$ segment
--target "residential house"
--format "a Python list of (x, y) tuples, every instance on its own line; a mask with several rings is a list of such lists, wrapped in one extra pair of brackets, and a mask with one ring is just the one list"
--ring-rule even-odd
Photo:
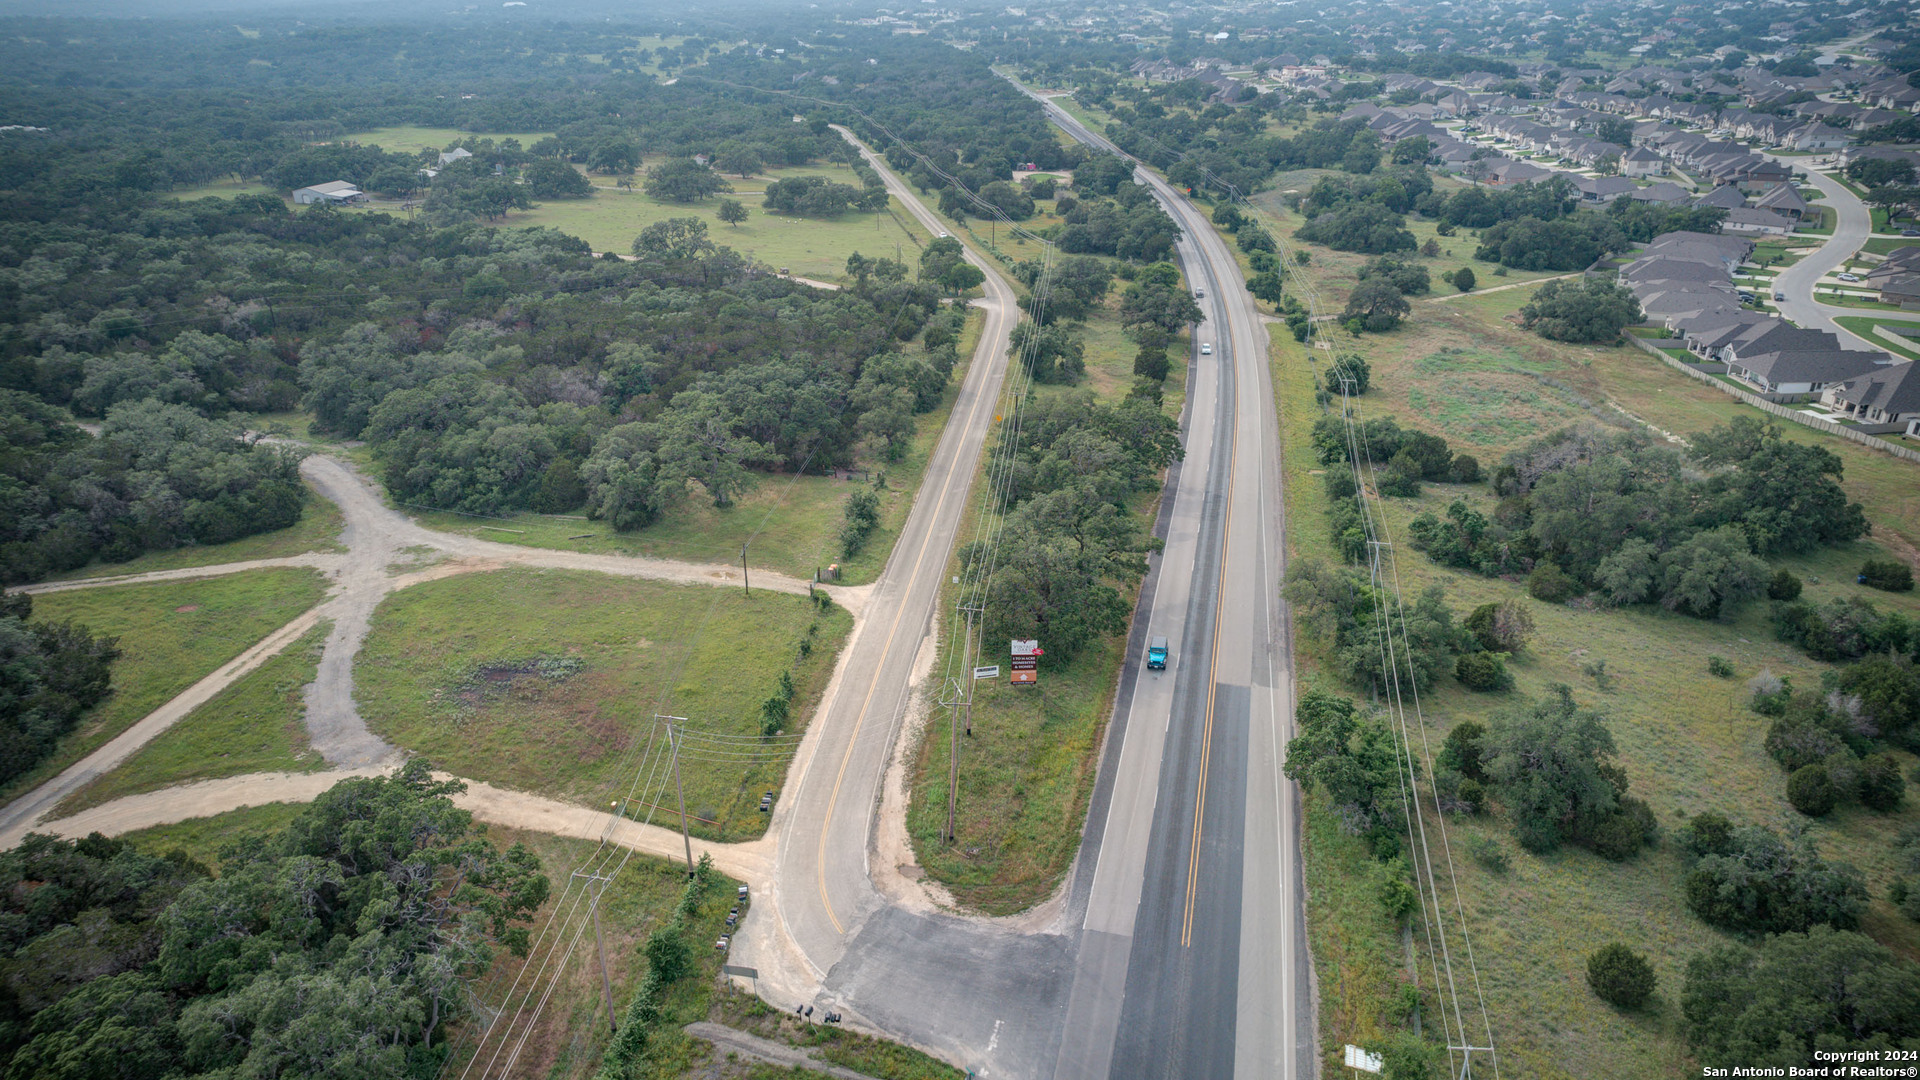
[(1879, 298), (1882, 303), (1896, 304), (1904, 310), (1920, 310), (1920, 272), (1904, 272), (1887, 275), (1876, 282), (1879, 289)]
[(1628, 193), (1626, 197), (1640, 201), (1646, 201), (1672, 205), (1689, 201), (1692, 197), (1691, 192), (1677, 184), (1667, 181), (1660, 181), (1646, 187)]
[(1777, 212), (1798, 223), (1804, 219), (1811, 208), (1795, 187), (1790, 184), (1782, 184), (1756, 199), (1753, 204), (1755, 208)]
[(1747, 207), (1747, 199), (1737, 186), (1731, 184), (1714, 188), (1694, 200), (1696, 206), (1716, 208), (1730, 210)]
[(1848, 351), (1840, 347), (1835, 336), (1824, 331), (1799, 329), (1777, 319), (1765, 324), (1757, 324), (1720, 347), (1719, 358), (1728, 364), (1728, 374), (1766, 393), (1788, 395), (1819, 394), (1829, 386), (1872, 371), (1878, 366), (1891, 361), (1886, 353)]
[(1729, 209), (1722, 225), (1723, 232), (1751, 235), (1782, 236), (1791, 234), (1794, 229), (1794, 222), (1776, 211), (1742, 206)]
[(455, 147), (454, 149), (440, 153), (438, 159), (439, 166), (444, 167), (460, 160), (473, 157), (472, 153), (463, 147)]
[(1582, 202), (1592, 204), (1611, 203), (1613, 200), (1639, 189), (1632, 181), (1622, 176), (1604, 176), (1595, 178), (1577, 177), (1574, 182), (1575, 188), (1579, 191)]
[(1817, 122), (1792, 130), (1780, 142), (1794, 151), (1804, 152), (1840, 149), (1850, 144), (1851, 138), (1848, 134), (1822, 123)]
[(1621, 170), (1625, 176), (1635, 178), (1666, 175), (1667, 169), (1666, 159), (1659, 154), (1641, 145), (1626, 152), (1621, 158)]
[(299, 189), (292, 192), (293, 201), (297, 204), (304, 205), (323, 203), (341, 205), (367, 202), (367, 196), (354, 185), (345, 181), (334, 181)]
[(1834, 412), (1847, 416), (1864, 425), (1905, 425), (1920, 419), (1920, 364), (1909, 361), (1902, 363), (1890, 363), (1827, 388), (1822, 394), (1821, 402)]

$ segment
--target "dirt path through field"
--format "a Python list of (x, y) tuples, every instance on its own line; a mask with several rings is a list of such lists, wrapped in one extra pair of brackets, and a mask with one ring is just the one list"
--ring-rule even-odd
[[(145, 814), (148, 825), (156, 807), (168, 807), (169, 820), (244, 804), (259, 784), (280, 785), (288, 794), (254, 801), (306, 801), (332, 781), (313, 780), (381, 771), (400, 761), (404, 753), (370, 731), (355, 702), (353, 665), (381, 601), (398, 589), (448, 576), (520, 566), (580, 570), (688, 584), (729, 587), (740, 584), (738, 568), (661, 559), (547, 550), (500, 543), (425, 528), (386, 504), (377, 485), (338, 459), (316, 452), (302, 462), (302, 475), (342, 512), (344, 554), (314, 554), (29, 586), (25, 591), (48, 592), (208, 577), (273, 567), (310, 566), (325, 572), (331, 584), (324, 601), (224, 665), (62, 773), (0, 809), (0, 845), (11, 846), (66, 797), (116, 767), (198, 707), (284, 649), (322, 619), (332, 623), (313, 682), (303, 689), (310, 745), (336, 770), (269, 781), (256, 777), (232, 778), (124, 799), (86, 812), (77, 819), (112, 821), (111, 813)], [(753, 588), (806, 596), (809, 582), (761, 569), (753, 573)], [(872, 587), (817, 586), (859, 619)], [(535, 799), (476, 785), (469, 798), (487, 800), (497, 818), (517, 799)], [(563, 804), (541, 800), (525, 803), (527, 813), (550, 814)], [(605, 816), (582, 808), (583, 821), (568, 823), (568, 836)]]

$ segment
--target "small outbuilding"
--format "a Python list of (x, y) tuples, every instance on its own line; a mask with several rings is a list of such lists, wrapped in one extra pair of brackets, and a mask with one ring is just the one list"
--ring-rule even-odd
[(292, 194), (295, 204), (306, 205), (317, 203), (352, 204), (366, 202), (367, 196), (351, 183), (344, 181), (334, 181), (295, 190)]

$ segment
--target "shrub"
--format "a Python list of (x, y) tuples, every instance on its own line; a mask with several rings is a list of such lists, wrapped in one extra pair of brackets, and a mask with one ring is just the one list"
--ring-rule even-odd
[(1867, 756), (1860, 763), (1858, 771), (1857, 797), (1864, 806), (1877, 811), (1886, 812), (1897, 810), (1904, 800), (1904, 781), (1900, 773), (1898, 761), (1890, 754), (1882, 752)]
[(1463, 625), (1479, 642), (1482, 648), (1490, 652), (1518, 653), (1523, 650), (1535, 631), (1535, 625), (1529, 609), (1525, 604), (1513, 599), (1479, 606), (1468, 616)]
[(1776, 572), (1769, 584), (1767, 592), (1769, 599), (1784, 602), (1790, 602), (1799, 598), (1803, 589), (1802, 581), (1788, 571), (1783, 569)]
[(1413, 886), (1406, 881), (1402, 872), (1404, 868), (1397, 859), (1388, 865), (1389, 872), (1383, 876), (1379, 883), (1376, 895), (1387, 918), (1397, 926), (1404, 924), (1417, 908), (1418, 898)]
[(1728, 659), (1716, 655), (1708, 657), (1707, 668), (1710, 674), (1720, 678), (1733, 678), (1736, 672), (1733, 664)]
[(1542, 560), (1532, 569), (1527, 581), (1529, 595), (1538, 600), (1555, 603), (1563, 602), (1574, 595), (1578, 585), (1552, 560)]
[(1467, 841), (1467, 849), (1471, 857), (1486, 869), (1497, 874), (1503, 874), (1509, 869), (1510, 859), (1503, 846), (1495, 838), (1484, 836), (1474, 836)]
[(1911, 568), (1904, 564), (1893, 560), (1870, 560), (1863, 564), (1858, 576), (1858, 582), (1869, 587), (1891, 592), (1905, 592), (1914, 590), (1914, 581)]
[(1449, 468), (1449, 481), (1455, 483), (1478, 483), (1482, 478), (1481, 466), (1474, 456), (1463, 454), (1454, 456)]
[(1783, 715), (1787, 702), (1792, 698), (1791, 680), (1775, 676), (1768, 668), (1764, 668), (1747, 683), (1751, 694), (1750, 708), (1763, 715), (1778, 716)]
[(1473, 290), (1477, 284), (1477, 280), (1472, 268), (1463, 266), (1456, 271), (1451, 278), (1451, 282), (1459, 292), (1468, 292)]
[(1463, 721), (1450, 731), (1444, 741), (1439, 760), (1442, 767), (1453, 770), (1472, 780), (1484, 782), (1483, 742), (1488, 730), (1482, 725), (1473, 721)]
[(1813, 817), (1824, 816), (1835, 808), (1838, 796), (1827, 767), (1823, 764), (1810, 764), (1795, 771), (1789, 778), (1787, 786), (1787, 797), (1796, 810), (1805, 815)]
[(1726, 855), (1704, 855), (1685, 879), (1687, 906), (1706, 922), (1729, 930), (1759, 933), (1802, 932), (1823, 922), (1843, 931), (1856, 928), (1867, 906), (1867, 892), (1859, 874), (1849, 865), (1824, 861), (1807, 837), (1790, 846), (1767, 828), (1747, 827), (1732, 830)]
[(1643, 1004), (1656, 988), (1656, 976), (1648, 961), (1622, 943), (1612, 943), (1590, 954), (1587, 966), (1587, 979), (1596, 996), (1619, 1008), (1634, 1009)]
[(1513, 680), (1505, 665), (1501, 654), (1489, 652), (1476, 652), (1462, 655), (1455, 662), (1455, 677), (1463, 686), (1476, 691), (1504, 691), (1512, 688)]
[(851, 494), (845, 503), (840, 538), (844, 557), (851, 558), (861, 550), (878, 523), (879, 515), (879, 500), (877, 494), (870, 490), (859, 490)]
[(1694, 855), (1727, 855), (1733, 850), (1731, 822), (1725, 816), (1712, 812), (1704, 812), (1695, 816), (1678, 835), (1682, 848)]
[(1617, 810), (1592, 828), (1586, 842), (1591, 849), (1603, 857), (1616, 862), (1628, 860), (1643, 846), (1652, 845), (1657, 832), (1657, 826), (1651, 809), (1643, 800), (1621, 796)]

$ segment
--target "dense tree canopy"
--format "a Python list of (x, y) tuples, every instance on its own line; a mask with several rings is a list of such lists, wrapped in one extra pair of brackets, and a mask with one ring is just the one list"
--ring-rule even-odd
[(0, 876), (8, 880), (5, 955), (29, 978), (11, 980), (0, 1032), (14, 1053), (9, 1075), (63, 1080), (112, 1075), (136, 1080), (199, 1076), (408, 1077), (430, 1074), (444, 1056), (446, 1029), (469, 1012), (468, 981), (488, 970), (501, 947), (524, 955), (528, 944), (526, 922), (549, 894), (536, 857), (519, 846), (500, 852), (449, 798), (464, 786), (434, 781), (418, 759), (390, 777), (346, 779), (322, 795), (278, 835), (243, 839), (227, 850), (218, 877), (180, 855), (161, 860), (96, 835), (75, 843), (34, 835), (0, 858)]

